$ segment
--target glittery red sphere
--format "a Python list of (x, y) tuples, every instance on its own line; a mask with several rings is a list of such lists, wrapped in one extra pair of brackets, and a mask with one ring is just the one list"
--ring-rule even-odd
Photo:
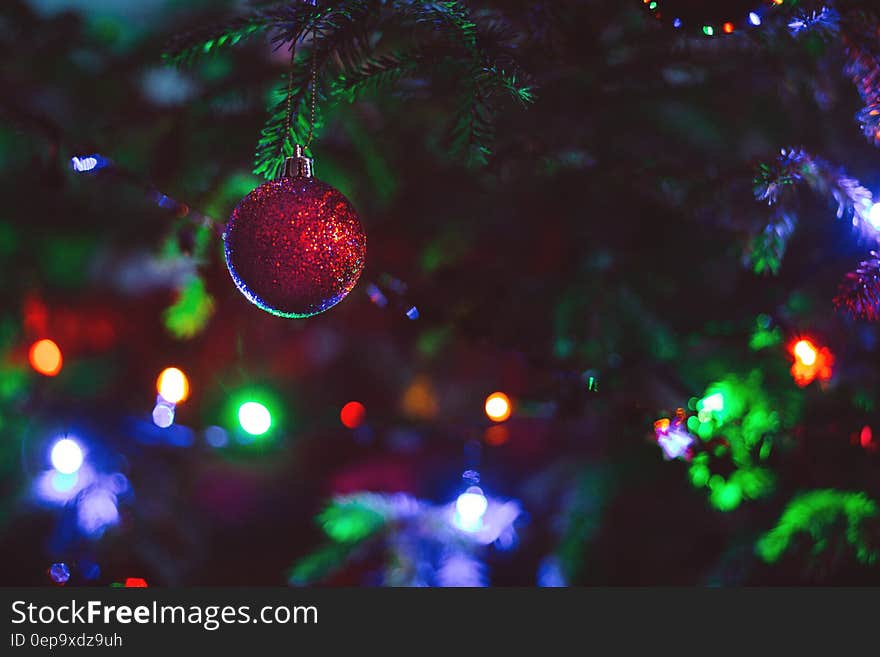
[(267, 312), (284, 317), (306, 317), (325, 311), (343, 299), (355, 285), (365, 264), (366, 238), (357, 214), (347, 199), (336, 189), (312, 177), (284, 177), (261, 185), (248, 194), (234, 209), (224, 233), (226, 262), (234, 282), (247, 299)]

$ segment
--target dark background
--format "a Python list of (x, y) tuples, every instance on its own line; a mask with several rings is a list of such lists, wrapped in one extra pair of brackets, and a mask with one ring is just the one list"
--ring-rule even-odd
[[(534, 585), (549, 554), (570, 584), (716, 585), (877, 582), (877, 574), (842, 548), (817, 558), (809, 541), (775, 565), (761, 562), (753, 548), (798, 491), (829, 488), (877, 494), (877, 455), (850, 439), (875, 418), (877, 328), (833, 311), (837, 282), (869, 251), (823, 197), (798, 196), (800, 222), (778, 276), (757, 276), (742, 261), (750, 239), (768, 220), (770, 211), (751, 194), (754, 165), (795, 144), (839, 164), (869, 188), (878, 184), (877, 153), (852, 120), (861, 100), (844, 74), (840, 42), (789, 37), (781, 17), (750, 36), (682, 37), (634, 1), (471, 2), (473, 10), (499, 9), (524, 37), (516, 56), (536, 94), (531, 107), (502, 106), (489, 164), (467, 168), (445, 144), (454, 98), (441, 79), (407, 94), (380, 92), (354, 103), (322, 107), (326, 123), (313, 145), (318, 176), (347, 195), (359, 211), (368, 236), (367, 268), (351, 296), (329, 312), (306, 320), (280, 320), (247, 303), (228, 278), (217, 236), (194, 248), (199, 235), (143, 192), (149, 185), (219, 221), (261, 180), (249, 172), (269, 90), (287, 64), (261, 37), (181, 69), (165, 66), (160, 55), (172, 36), (243, 10), (234, 2), (9, 1), (0, 12), (0, 190), (0, 469), (0, 584), (47, 585), (47, 566), (61, 560), (74, 566), (70, 584), (108, 584), (137, 576), (159, 585), (285, 585), (290, 566), (326, 541), (314, 517), (332, 496), (363, 491), (404, 492), (438, 505), (452, 502), (462, 490), (461, 470), (478, 468), (486, 494), (521, 502), (515, 549), (480, 551), (492, 585)], [(689, 482), (686, 463), (664, 461), (651, 427), (726, 373), (762, 370), (774, 403), (796, 396), (770, 464), (778, 478), (772, 494), (721, 513)], [(78, 533), (75, 508), (42, 506), (31, 491), (53, 436), (71, 430), (88, 443), (92, 459), (131, 482), (119, 505), (119, 522), (98, 538)], [(836, 353), (835, 377), (830, 386), (795, 387), (784, 345), (757, 352), (747, 347), (758, 315), (764, 313), (788, 336), (805, 331)], [(230, 427), (229, 399), (255, 388), (275, 398), (272, 440), (214, 450), (202, 440), (206, 426)], [(179, 365), (189, 376), (193, 394), (177, 409), (176, 426), (192, 429), (191, 444), (171, 445), (150, 423), (155, 377), (166, 365)], [(214, 309), (188, 336), (175, 335), (164, 314), (197, 275)], [(395, 553), (386, 544), (322, 581), (331, 584), (376, 584)], [(516, 403), (504, 445), (487, 444), (483, 400), (494, 390), (504, 390)], [(57, 340), (66, 360), (59, 377), (41, 377), (27, 366), (27, 348), (41, 336)], [(134, 177), (74, 174), (69, 158), (95, 152), (110, 158)], [(339, 423), (339, 408), (352, 399), (365, 404), (368, 425), (352, 432)], [(371, 303), (365, 288), (372, 282), (386, 290), (390, 303), (384, 310)], [(391, 278), (407, 284), (403, 298), (388, 291)], [(100, 565), (94, 580), (83, 575), (91, 562)], [(403, 315), (412, 304), (420, 311), (415, 322)]]

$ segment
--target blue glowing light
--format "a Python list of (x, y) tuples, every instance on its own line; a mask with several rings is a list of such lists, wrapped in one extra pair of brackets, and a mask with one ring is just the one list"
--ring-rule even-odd
[(464, 531), (473, 532), (478, 531), (482, 526), (483, 517), (487, 511), (488, 505), (488, 501), (480, 488), (476, 486), (471, 486), (463, 493), (458, 497), (455, 506), (455, 524)]
[(66, 475), (70, 475), (77, 472), (82, 465), (84, 458), (82, 449), (76, 441), (66, 437), (56, 441), (51, 450), (50, 457), (51, 464), (57, 472)]
[(77, 510), (77, 521), (80, 531), (87, 536), (98, 537), (109, 527), (118, 523), (119, 515), (116, 496), (112, 491), (102, 488), (95, 488), (84, 494), (79, 500)]
[(762, 22), (761, 17), (754, 11), (749, 13), (749, 17), (748, 18), (751, 25), (756, 26), (760, 26)]
[(210, 426), (205, 429), (204, 434), (205, 441), (211, 446), (216, 448), (225, 447), (228, 443), (228, 434), (224, 429), (218, 426)]
[(74, 171), (81, 173), (103, 168), (107, 166), (108, 162), (105, 158), (94, 153), (93, 155), (75, 156), (71, 158), (71, 166)]
[(386, 307), (388, 302), (385, 296), (375, 284), (370, 283), (366, 288), (367, 293), (372, 303), (381, 308)]
[(406, 315), (408, 319), (413, 320), (418, 319), (419, 315), (418, 309), (414, 305), (406, 311)]
[(676, 17), (675, 19), (674, 17), (672, 24), (675, 29), (680, 28), (682, 25), (682, 21), (681, 19)]
[(51, 579), (57, 584), (64, 585), (70, 578), (70, 571), (68, 566), (62, 562), (58, 562), (51, 565), (48, 572)]

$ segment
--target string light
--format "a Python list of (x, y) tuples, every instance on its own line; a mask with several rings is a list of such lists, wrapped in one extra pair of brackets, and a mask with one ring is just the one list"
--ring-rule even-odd
[(808, 340), (798, 340), (794, 347), (794, 353), (797, 359), (805, 366), (811, 366), (815, 364), (817, 356), (817, 351), (814, 345)]
[(54, 583), (64, 586), (70, 578), (70, 571), (68, 566), (62, 562), (58, 562), (52, 564), (48, 570), (49, 576)]
[(152, 418), (155, 425), (160, 428), (168, 428), (173, 424), (175, 415), (175, 408), (173, 404), (170, 404), (161, 399), (156, 404), (152, 412)]
[(822, 383), (831, 379), (834, 357), (831, 351), (826, 347), (817, 346), (812, 340), (801, 338), (797, 338), (790, 343), (788, 349), (793, 358), (791, 369), (791, 374), (796, 384), (801, 387), (808, 385), (817, 378)]
[(238, 414), (239, 423), (244, 431), (251, 435), (257, 436), (265, 434), (271, 427), (272, 419), (269, 410), (261, 403), (254, 401), (249, 401), (244, 403), (239, 407)]
[(510, 400), (507, 395), (501, 392), (495, 392), (487, 397), (485, 403), (485, 412), (489, 419), (496, 422), (502, 422), (508, 419), (511, 414), (511, 405)]
[(46, 376), (55, 376), (61, 371), (63, 362), (62, 354), (58, 345), (52, 339), (41, 339), (33, 344), (29, 351), (29, 362), (35, 371)]
[(483, 493), (482, 489), (477, 486), (471, 486), (457, 498), (455, 506), (455, 523), (458, 528), (464, 531), (473, 532), (479, 530), (482, 525), (483, 518), (488, 508), (488, 501)]
[[(784, 0), (769, 0), (770, 8), (767, 0), (741, 1), (738, 8), (732, 7), (728, 11), (701, 7), (699, 3), (686, 3), (669, 0), (643, 0), (644, 7), (658, 20), (670, 19), (671, 26), (676, 30), (691, 29), (708, 37), (715, 37), (717, 29), (725, 35), (732, 35), (740, 25), (749, 25), (754, 28), (763, 25), (763, 15), (770, 9), (778, 7), (783, 4)], [(751, 11), (747, 10), (750, 3), (754, 7)]]
[(84, 458), (83, 452), (80, 446), (75, 440), (66, 437), (59, 440), (53, 445), (50, 454), (50, 460), (53, 467), (56, 471), (64, 475), (70, 475), (78, 471), (82, 465)]
[(156, 386), (158, 394), (166, 401), (172, 404), (178, 404), (186, 400), (189, 395), (189, 382), (187, 376), (179, 368), (173, 367), (168, 367), (161, 372), (157, 380)]

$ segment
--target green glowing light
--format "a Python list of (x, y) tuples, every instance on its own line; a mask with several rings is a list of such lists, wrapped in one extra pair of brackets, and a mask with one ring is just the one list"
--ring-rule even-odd
[(195, 276), (179, 289), (176, 301), (163, 312), (163, 319), (166, 329), (175, 337), (179, 339), (188, 339), (196, 336), (205, 328), (215, 309), (214, 299), (208, 294), (203, 280), (199, 277)]
[(704, 25), (702, 29), (703, 33), (707, 36), (713, 36), (714, 34), (714, 29), (712, 26), (708, 25)]
[(380, 510), (369, 503), (373, 500), (368, 496), (361, 498), (354, 496), (338, 498), (321, 513), (318, 519), (327, 535), (333, 540), (339, 543), (351, 543), (363, 540), (378, 531), (385, 524), (386, 518)]
[(654, 10), (657, 8), (658, 4), (656, 1), (653, 1), (649, 3), (649, 9), (653, 11)]
[(271, 414), (267, 408), (261, 403), (254, 401), (249, 401), (244, 403), (239, 407), (238, 414), (239, 423), (244, 431), (252, 435), (257, 436), (263, 435), (270, 429), (272, 422)]
[(742, 490), (739, 485), (734, 482), (724, 482), (713, 487), (710, 497), (710, 502), (717, 508), (722, 511), (729, 511), (733, 510), (739, 506), (742, 500)]
[(787, 506), (775, 527), (760, 538), (756, 545), (756, 551), (760, 558), (769, 563), (777, 562), (797, 539), (804, 536), (809, 537), (813, 543), (813, 556), (817, 555), (836, 545), (849, 545), (860, 563), (871, 564), (877, 560), (878, 551), (870, 545), (866, 521), (876, 517), (880, 511), (877, 504), (863, 493), (840, 491), (832, 489), (812, 491), (796, 496)]

